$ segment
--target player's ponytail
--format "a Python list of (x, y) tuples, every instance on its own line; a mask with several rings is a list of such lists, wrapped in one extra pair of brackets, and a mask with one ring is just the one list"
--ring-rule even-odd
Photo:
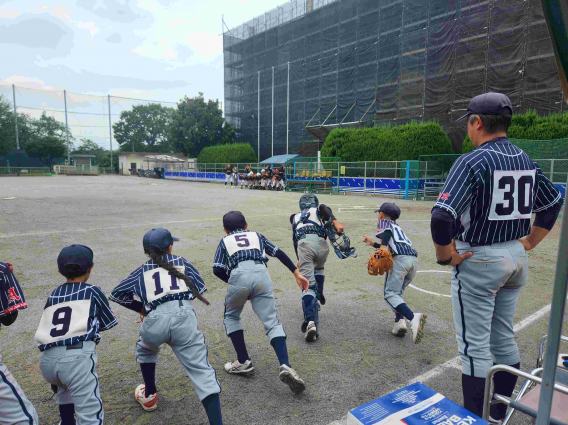
[(188, 276), (181, 272), (172, 265), (163, 259), (164, 252), (158, 250), (154, 247), (150, 246), (145, 248), (145, 252), (157, 265), (166, 270), (176, 277), (186, 282), (187, 286), (191, 291), (194, 297), (205, 303), (206, 305), (210, 305), (207, 299), (202, 296), (197, 289), (194, 283)]

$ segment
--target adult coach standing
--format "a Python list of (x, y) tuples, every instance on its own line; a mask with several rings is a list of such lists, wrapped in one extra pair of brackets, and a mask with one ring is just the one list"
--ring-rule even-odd
[[(431, 229), (439, 265), (453, 265), (451, 290), (454, 321), (459, 351), (462, 361), (462, 382), (464, 407), (481, 417), (486, 373), (496, 363), (520, 368), (520, 360), (513, 329), (517, 299), (528, 278), (528, 258), (526, 252), (537, 246), (553, 227), (563, 202), (561, 195), (528, 155), (509, 141), (506, 134), (512, 120), (513, 109), (509, 97), (498, 93), (487, 93), (474, 97), (469, 104), (467, 112), (460, 120), (467, 117), (468, 136), (477, 149), (460, 157), (453, 165), (437, 202), (432, 210)], [(495, 392), (507, 396), (511, 396), (517, 377), (505, 372), (495, 374)], [(507, 406), (500, 404), (492, 406), (491, 417), (497, 420), (504, 419)], [(537, 214), (531, 228), (531, 213)]]

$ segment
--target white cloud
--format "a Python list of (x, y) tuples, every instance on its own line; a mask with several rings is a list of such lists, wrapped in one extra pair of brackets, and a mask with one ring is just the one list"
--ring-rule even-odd
[(91, 42), (93, 40), (94, 36), (100, 33), (100, 29), (92, 22), (78, 22), (75, 24), (78, 28), (85, 29), (89, 32), (89, 33), (91, 37), (90, 38)]
[(11, 19), (13, 19), (17, 17), (23, 13), (22, 11), (18, 10), (11, 9), (10, 7), (2, 7), (4, 8), (0, 8), (0, 18)]
[(27, 88), (37, 89), (52, 90), (56, 90), (56, 88), (52, 86), (46, 85), (41, 79), (34, 77), (30, 77), (18, 75), (13, 75), (11, 76), (0, 80), (0, 85), (14, 85)]

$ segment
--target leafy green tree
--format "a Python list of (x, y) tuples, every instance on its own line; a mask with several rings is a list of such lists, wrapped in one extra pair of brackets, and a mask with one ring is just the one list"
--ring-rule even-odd
[(206, 102), (201, 91), (198, 96), (191, 98), (185, 97), (177, 104), (177, 108), (173, 113), (169, 139), (173, 148), (178, 151), (189, 157), (197, 157), (203, 148), (211, 146), (234, 143), (236, 131), (234, 126), (226, 122), (222, 115), (219, 102), (210, 100)]
[(64, 157), (67, 151), (67, 147), (65, 141), (55, 136), (45, 135), (47, 136), (32, 138), (27, 144), (26, 151), (30, 157), (37, 158), (48, 167), (51, 168), (54, 164), (56, 159)]
[[(8, 154), (13, 150), (17, 148), (15, 133), (15, 121), (12, 106), (6, 99), (0, 96), (0, 154)], [(33, 119), (26, 114), (18, 113), (18, 129), (20, 144), (25, 144), (33, 135), (32, 123)]]
[[(67, 153), (68, 149), (72, 149), (73, 143), (73, 138), (70, 133), (69, 138), (70, 146), (67, 146), (66, 133), (65, 125), (43, 112), (39, 119), (32, 119), (28, 118), (28, 122), (23, 122), (23, 137), (20, 138), (20, 145), (30, 157), (37, 158), (47, 166), (51, 167), (57, 158), (63, 158)], [(18, 125), (20, 128), (20, 116), (18, 116)]]
[(173, 109), (161, 105), (157, 103), (151, 103), (146, 105), (136, 105), (129, 111), (123, 111), (120, 116), (120, 120), (113, 125), (114, 137), (119, 144), (122, 151), (127, 151), (170, 152), (171, 148), (168, 144), (168, 132), (171, 120)]
[(435, 122), (426, 122), (422, 123), (413, 122), (395, 127), (385, 126), (356, 129), (335, 129), (327, 137), (321, 151), (322, 157), (338, 157), (347, 162), (356, 161), (392, 161), (417, 160), (421, 155), (440, 154), (452, 154), (452, 146), (449, 138), (439, 123)]
[(90, 139), (85, 138), (81, 140), (81, 145), (77, 148), (72, 151), (73, 154), (86, 154), (95, 156), (93, 165), (100, 165), (103, 158), (105, 156), (106, 150), (98, 145)]
[(221, 163), (225, 164), (230, 163), (252, 163), (257, 161), (257, 156), (252, 146), (248, 143), (241, 143), (237, 144), (220, 145), (203, 148), (198, 157), (198, 163)]

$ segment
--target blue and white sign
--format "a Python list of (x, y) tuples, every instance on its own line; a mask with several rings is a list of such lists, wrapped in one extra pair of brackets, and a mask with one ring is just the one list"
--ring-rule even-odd
[(351, 410), (348, 414), (347, 425), (472, 425), (488, 425), (488, 422), (448, 399), (443, 395), (420, 383), (415, 383)]

